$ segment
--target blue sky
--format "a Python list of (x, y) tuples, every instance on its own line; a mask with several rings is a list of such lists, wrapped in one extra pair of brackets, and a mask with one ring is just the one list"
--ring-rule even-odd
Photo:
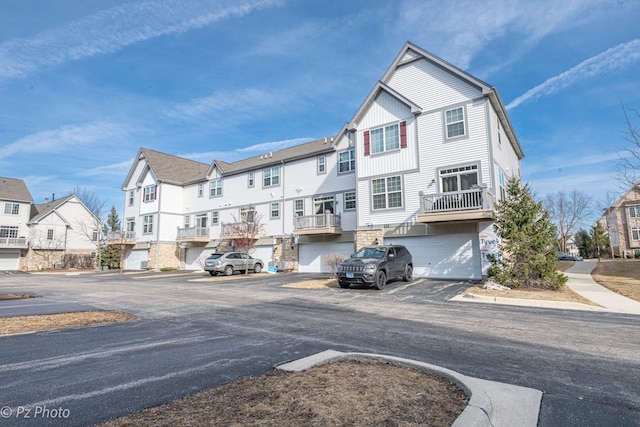
[(0, 176), (24, 179), (38, 204), (54, 192), (58, 198), (76, 187), (86, 188), (121, 212), (125, 200), (120, 188), (140, 146), (209, 163), (214, 159), (232, 161), (334, 134), (348, 121), (407, 40), (413, 42), (498, 88), (526, 156), (522, 163), (523, 178), (539, 197), (562, 189), (583, 191), (602, 201), (609, 192), (619, 193), (615, 170), (616, 150), (624, 146), (625, 124), (621, 105), (640, 110), (640, 1), (634, 0), (453, 0), (449, 1), (411, 0), (344, 0), (339, 2), (306, 0), (165, 0), (161, 1), (7, 0), (0, 2)]

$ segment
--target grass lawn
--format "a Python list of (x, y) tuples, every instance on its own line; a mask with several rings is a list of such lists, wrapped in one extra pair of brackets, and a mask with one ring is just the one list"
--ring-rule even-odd
[(22, 316), (7, 318), (0, 318), (0, 335), (4, 335), (31, 332), (50, 330), (104, 323), (108, 323), (126, 321), (136, 319), (137, 317), (129, 314), (112, 311), (86, 311), (84, 312), (77, 312), (46, 315)]
[(634, 300), (640, 301), (640, 260), (606, 260), (598, 263), (592, 274), (594, 280), (603, 286), (611, 290)]

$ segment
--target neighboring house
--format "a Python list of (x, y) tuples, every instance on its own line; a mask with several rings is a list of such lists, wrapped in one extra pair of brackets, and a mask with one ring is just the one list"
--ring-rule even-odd
[(231, 163), (214, 160), (211, 166), (141, 148), (122, 188), (125, 193), (125, 232), (114, 234), (109, 242), (129, 245), (126, 268), (178, 267), (196, 270), (201, 259), (213, 250), (233, 246), (233, 236), (228, 234), (225, 224), (260, 215), (266, 229), (256, 237), (256, 256), (278, 264), (280, 268), (308, 272), (330, 271), (322, 257), (328, 253), (350, 254), (364, 245), (379, 243), (405, 244), (413, 254), (415, 276), (442, 278), (480, 279), (488, 267), (486, 255), (495, 251), (497, 243), (492, 220), (494, 203), (505, 196), (507, 178), (520, 175), (519, 163), (524, 155), (495, 88), (408, 42), (347, 124), (333, 137)]
[(25, 261), (28, 248), (28, 225), (33, 199), (26, 185), (23, 180), (10, 178), (0, 177), (0, 271), (5, 270), (17, 270), (25, 265)]
[(568, 255), (575, 256), (579, 256), (579, 249), (576, 243), (575, 239), (575, 235), (571, 234), (567, 239), (566, 244), (566, 252)]
[(101, 220), (97, 217), (74, 194), (59, 199), (50, 201), (43, 204), (32, 204), (32, 215), (29, 221), (29, 250), (27, 262), (27, 266), (30, 270), (37, 269), (60, 267), (90, 267), (94, 266), (100, 243), (102, 224)]
[(612, 254), (617, 257), (626, 257), (631, 256), (640, 257), (640, 181), (628, 191), (610, 207), (606, 209), (603, 215), (598, 221), (607, 231), (609, 235)]

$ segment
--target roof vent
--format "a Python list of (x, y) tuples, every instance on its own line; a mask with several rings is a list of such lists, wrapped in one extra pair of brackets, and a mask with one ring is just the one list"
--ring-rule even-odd
[(331, 137), (331, 142), (335, 141), (334, 140), (334, 137)]
[(324, 141), (325, 145), (327, 143), (327, 139), (325, 136)]
[(269, 157), (272, 157), (272, 152), (269, 152)]

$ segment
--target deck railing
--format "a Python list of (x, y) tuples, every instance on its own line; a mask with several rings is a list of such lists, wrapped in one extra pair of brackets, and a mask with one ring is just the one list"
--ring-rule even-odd
[(425, 195), (422, 198), (423, 213), (433, 213), (455, 211), (491, 209), (493, 205), (493, 200), (486, 188), (478, 188), (474, 189), (454, 192), (450, 192)]
[(340, 215), (325, 213), (326, 214), (309, 215), (305, 216), (301, 216), (295, 217), (294, 229), (298, 230), (307, 229), (315, 229), (331, 227), (334, 228), (341, 228), (341, 220)]

